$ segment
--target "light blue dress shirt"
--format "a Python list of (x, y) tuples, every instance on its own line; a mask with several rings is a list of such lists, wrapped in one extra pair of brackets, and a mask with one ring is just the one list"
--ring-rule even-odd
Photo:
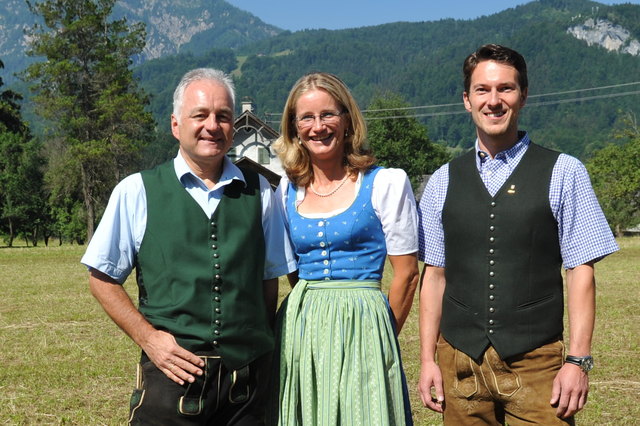
[[(146, 227), (147, 211), (146, 193), (140, 173), (135, 173), (122, 180), (114, 189), (100, 223), (93, 236), (81, 261), (86, 266), (105, 273), (118, 282), (123, 283), (135, 266), (135, 259), (143, 239)], [(298, 267), (285, 230), (282, 211), (276, 203), (273, 191), (264, 177), (260, 175), (260, 182), (262, 209), (262, 226), (266, 245), (264, 279), (276, 278), (293, 271)], [(179, 151), (174, 161), (176, 175), (187, 191), (200, 206), (208, 217), (212, 216), (220, 202), (225, 186), (236, 180), (245, 181), (241, 170), (226, 157), (223, 161), (223, 172), (217, 184), (210, 190), (202, 180), (193, 173)]]
[[(550, 207), (558, 224), (560, 247), (564, 267), (570, 269), (591, 261), (596, 261), (618, 250), (617, 244), (595, 195), (586, 169), (580, 161), (566, 154), (560, 154), (553, 169), (550, 183), (549, 196)], [(442, 225), (442, 213), (447, 193), (449, 178), (448, 164), (445, 164), (434, 173), (427, 184), (418, 206), (419, 226), (419, 259), (430, 265), (441, 267), (445, 267), (444, 233)], [(504, 184), (521, 160), (530, 144), (528, 133), (521, 132), (519, 141), (511, 148), (498, 154), (492, 159), (487, 153), (480, 151), (476, 140), (476, 156), (478, 171), (489, 193), (494, 196)]]

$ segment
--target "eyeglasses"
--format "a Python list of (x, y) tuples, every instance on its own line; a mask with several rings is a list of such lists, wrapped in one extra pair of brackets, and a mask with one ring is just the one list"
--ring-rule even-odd
[(345, 113), (344, 111), (340, 112), (324, 112), (318, 115), (308, 114), (300, 117), (296, 117), (296, 121), (299, 128), (308, 128), (312, 127), (315, 123), (317, 118), (319, 118), (322, 124), (330, 125), (331, 124), (336, 124), (339, 120), (341, 115)]

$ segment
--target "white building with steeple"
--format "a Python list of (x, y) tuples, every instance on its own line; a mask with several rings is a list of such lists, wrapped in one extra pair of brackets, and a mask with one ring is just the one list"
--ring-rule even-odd
[(236, 164), (251, 168), (266, 177), (273, 186), (277, 186), (280, 178), (285, 174), (280, 161), (273, 149), (273, 144), (279, 136), (278, 132), (256, 116), (253, 102), (246, 97), (241, 103), (242, 112), (236, 119), (234, 125), (234, 141), (232, 147), (227, 155)]

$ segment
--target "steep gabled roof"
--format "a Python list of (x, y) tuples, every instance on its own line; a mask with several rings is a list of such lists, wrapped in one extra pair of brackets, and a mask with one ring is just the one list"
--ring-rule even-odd
[(263, 121), (250, 111), (244, 111), (241, 115), (237, 117), (234, 123), (234, 128), (236, 131), (241, 128), (246, 127), (252, 128), (264, 136), (269, 139), (276, 139), (280, 134)]

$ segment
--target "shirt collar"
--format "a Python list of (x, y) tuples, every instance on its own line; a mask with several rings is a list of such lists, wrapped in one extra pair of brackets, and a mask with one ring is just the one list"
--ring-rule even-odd
[[(223, 169), (221, 176), (217, 184), (210, 190), (214, 190), (229, 184), (234, 180), (240, 180), (246, 187), (246, 182), (242, 171), (235, 165), (231, 161), (227, 156), (224, 156), (222, 165)], [(190, 168), (186, 162), (180, 151), (174, 159), (174, 167), (176, 175), (181, 182), (185, 185), (185, 176), (188, 179), (195, 180), (202, 188), (207, 188), (203, 180), (196, 175)]]
[[(522, 156), (531, 142), (527, 132), (523, 131), (518, 131), (519, 140), (512, 147), (504, 151), (499, 152), (493, 159), (500, 159), (508, 164), (515, 160), (519, 160)], [(476, 138), (475, 146), (477, 167), (479, 171), (483, 163), (491, 159), (487, 152), (480, 150), (478, 141)]]

